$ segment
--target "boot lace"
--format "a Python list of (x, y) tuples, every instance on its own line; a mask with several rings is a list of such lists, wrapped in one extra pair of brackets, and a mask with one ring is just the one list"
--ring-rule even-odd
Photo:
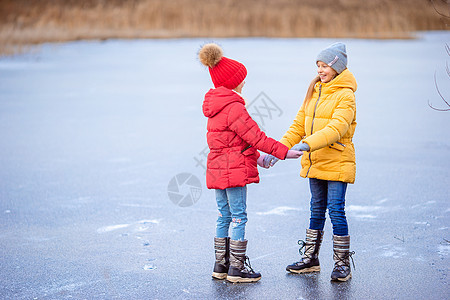
[(234, 256), (233, 257), (239, 261), (243, 264), (243, 268), (241, 271), (241, 272), (243, 271), (252, 274), (256, 273), (252, 267), (250, 261), (249, 257), (245, 255), (243, 260), (238, 256), (237, 256), (232, 253), (229, 254)]
[(344, 271), (344, 266), (347, 266), (347, 260), (350, 258), (354, 269), (356, 269), (355, 266), (354, 261), (352, 256), (355, 254), (355, 251), (350, 251), (352, 252), (349, 252), (341, 258), (335, 254), (334, 255), (335, 259), (337, 260), (335, 264), (335, 269), (339, 271)]
[(247, 266), (247, 270), (248, 272), (254, 274), (252, 273), (256, 273), (255, 272), (251, 266), (250, 260), (248, 256), (245, 256), (244, 265), (246, 268)]
[[(311, 258), (307, 253), (311, 246), (312, 248), (315, 245), (310, 245), (308, 248), (306, 242), (302, 240), (298, 240), (298, 245), (300, 245), (299, 252), (301, 258), (300, 261), (293, 263), (297, 265), (303, 263), (303, 259), (306, 258), (312, 259)], [(303, 247), (304, 249), (305, 248), (303, 253), (302, 251)]]
[[(301, 246), (298, 251), (299, 251), (300, 256), (302, 256), (303, 255), (302, 250), (302, 249), (306, 247), (306, 242), (302, 240), (298, 240), (298, 245), (300, 245)], [(305, 249), (305, 253), (306, 251), (308, 249)]]

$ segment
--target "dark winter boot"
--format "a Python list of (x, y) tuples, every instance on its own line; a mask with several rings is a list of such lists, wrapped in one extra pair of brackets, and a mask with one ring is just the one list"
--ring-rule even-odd
[(228, 273), (229, 267), (229, 259), (230, 255), (229, 248), (230, 238), (228, 237), (224, 238), (220, 238), (214, 237), (215, 259), (215, 263), (213, 272), (211, 277), (218, 279), (226, 279)]
[(261, 279), (261, 274), (254, 271), (251, 266), (248, 258), (246, 255), (247, 240), (243, 241), (230, 240), (230, 267), (228, 271), (227, 280), (234, 283), (243, 282), (255, 282)]
[(336, 281), (347, 281), (351, 276), (350, 261), (351, 257), (353, 262), (352, 254), (353, 256), (354, 252), (350, 252), (350, 236), (341, 236), (333, 235), (333, 249), (334, 253), (333, 257), (335, 264), (333, 271), (331, 275), (331, 280)]
[(318, 256), (323, 237), (323, 231), (318, 230), (306, 229), (306, 242), (301, 240), (300, 239), (299, 244), (301, 247), (299, 250), (300, 255), (302, 255), (301, 249), (305, 248), (304, 253), (300, 261), (287, 266), (286, 270), (293, 273), (306, 273), (320, 271), (320, 266)]

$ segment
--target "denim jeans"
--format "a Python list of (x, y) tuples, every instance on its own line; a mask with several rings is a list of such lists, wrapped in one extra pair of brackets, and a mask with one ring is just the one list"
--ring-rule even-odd
[(228, 188), (223, 190), (217, 189), (215, 191), (217, 204), (219, 212), (219, 216), (217, 220), (216, 231), (216, 237), (221, 238), (228, 237), (230, 224), (231, 224), (231, 240), (244, 240), (245, 232), (245, 226), (247, 221), (246, 202), (247, 186), (242, 187)]
[(310, 207), (311, 212), (310, 221), (310, 229), (319, 230), (323, 230), (325, 222), (325, 217), (327, 208), (333, 228), (333, 235), (344, 236), (348, 235), (348, 226), (345, 214), (345, 196), (347, 187), (347, 183), (336, 181), (329, 181), (310, 178), (309, 183), (310, 181), (311, 200)]

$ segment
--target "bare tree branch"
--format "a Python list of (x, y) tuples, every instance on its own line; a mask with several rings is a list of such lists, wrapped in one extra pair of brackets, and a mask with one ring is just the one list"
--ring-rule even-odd
[(428, 102), (428, 106), (434, 110), (439, 111), (450, 111), (450, 107), (449, 109), (441, 109), (433, 107), (431, 103), (430, 102), (429, 100)]
[[(433, 109), (439, 111), (450, 111), (450, 106), (449, 102), (446, 101), (441, 92), (438, 85), (436, 75), (437, 72), (435, 70), (434, 76), (434, 80), (436, 89), (440, 97), (449, 108), (437, 108), (432, 105), (429, 99), (428, 102), (428, 106)], [(446, 18), (450, 18), (450, 16), (442, 13), (438, 11), (436, 7), (435, 2), (434, 0), (430, 0), (436, 12), (437, 13), (441, 16)], [(449, 79), (450, 79), (450, 68), (447, 60), (446, 63), (446, 72)], [(448, 56), (450, 56), (450, 47), (448, 43), (445, 44), (445, 49), (447, 53)], [(442, 0), (440, 1), (446, 4), (449, 9), (450, 5), (448, 0)], [(448, 26), (447, 22), (446, 25)]]
[(442, 95), (439, 89), (437, 82), (436, 76), (436, 72), (435, 70), (434, 78), (436, 89), (437, 90), (439, 95), (441, 98), (447, 105), (448, 106), (450, 107), (450, 105), (445, 99)]
[(446, 71), (449, 78), (450, 78), (450, 69), (447, 61), (446, 64)]
[(437, 91), (442, 100), (444, 101), (449, 108), (444, 109), (440, 109), (433, 107), (429, 100), (428, 102), (428, 105), (433, 109), (439, 111), (450, 111), (450, 105), (445, 99), (442, 95), (439, 89), (437, 82), (436, 75), (436, 70), (434, 76), (435, 86)]

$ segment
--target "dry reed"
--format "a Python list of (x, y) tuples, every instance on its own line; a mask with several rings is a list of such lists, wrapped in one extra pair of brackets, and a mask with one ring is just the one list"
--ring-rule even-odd
[(222, 37), (332, 37), (371, 38), (409, 38), (411, 32), (423, 30), (448, 30), (448, 19), (438, 14), (436, 9), (445, 15), (449, 15), (449, 3), (445, 0), (400, 0), (393, 1), (383, 0), (362, 1), (358, 0), (295, 0), (152, 0), (3, 0), (0, 3), (0, 53), (15, 52), (18, 46), (51, 42), (57, 42), (84, 39), (134, 38)]

